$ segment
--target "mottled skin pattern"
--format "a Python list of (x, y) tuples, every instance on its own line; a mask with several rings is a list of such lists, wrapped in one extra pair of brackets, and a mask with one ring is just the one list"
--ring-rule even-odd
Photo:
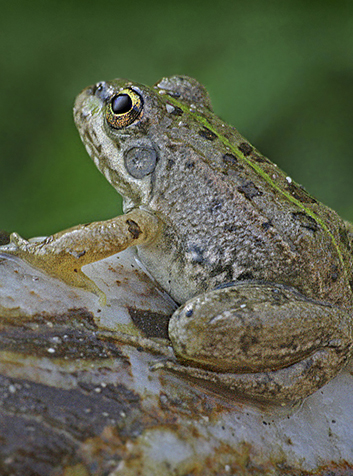
[[(307, 396), (336, 375), (352, 352), (352, 242), (351, 225), (346, 223), (333, 211), (318, 202), (257, 151), (232, 127), (225, 124), (213, 113), (207, 92), (197, 81), (186, 77), (163, 78), (154, 88), (123, 80), (100, 83), (84, 90), (77, 98), (74, 111), (75, 121), (87, 150), (102, 173), (124, 198), (124, 215), (111, 220), (74, 228), (48, 238), (44, 244), (31, 244), (14, 234), (8, 251), (18, 255), (71, 283), (97, 291), (80, 270), (82, 265), (136, 245), (139, 258), (150, 273), (181, 306), (170, 320), (169, 334), (177, 360), (173, 357), (159, 366), (203, 381), (218, 391), (229, 391), (243, 397), (283, 404)], [(166, 350), (151, 341), (120, 336), (124, 340), (170, 355)], [(130, 97), (128, 106), (117, 105), (122, 96)]]

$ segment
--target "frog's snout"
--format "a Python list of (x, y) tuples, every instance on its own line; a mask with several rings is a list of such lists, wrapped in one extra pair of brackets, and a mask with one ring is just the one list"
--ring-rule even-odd
[(75, 101), (74, 108), (74, 119), (77, 127), (80, 129), (87, 121), (92, 115), (93, 110), (98, 107), (100, 108), (104, 103), (107, 99), (111, 97), (112, 93), (111, 87), (105, 82), (99, 82), (95, 84), (85, 88), (81, 92), (77, 97)]

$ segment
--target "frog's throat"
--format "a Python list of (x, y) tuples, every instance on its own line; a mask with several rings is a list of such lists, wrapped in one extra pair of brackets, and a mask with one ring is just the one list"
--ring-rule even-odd
[(181, 109), (186, 113), (192, 116), (200, 123), (212, 131), (226, 147), (228, 147), (235, 155), (237, 157), (244, 161), (249, 166), (256, 171), (257, 174), (261, 175), (266, 182), (274, 189), (287, 198), (288, 200), (296, 205), (315, 220), (330, 237), (333, 244), (336, 250), (344, 271), (345, 275), (348, 281), (347, 272), (343, 257), (342, 252), (335, 238), (326, 225), (311, 209), (305, 207), (300, 201), (278, 186), (267, 173), (263, 171), (261, 167), (255, 163), (251, 162), (247, 157), (226, 138), (216, 130), (213, 127), (207, 120), (206, 118), (196, 112), (193, 111), (173, 97), (168, 97), (168, 101)]

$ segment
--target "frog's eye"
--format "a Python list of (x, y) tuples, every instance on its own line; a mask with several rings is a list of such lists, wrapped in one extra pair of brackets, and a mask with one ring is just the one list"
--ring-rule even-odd
[(106, 118), (109, 125), (116, 129), (120, 129), (133, 123), (140, 115), (142, 111), (143, 103), (142, 98), (136, 92), (129, 89), (126, 89), (113, 96), (108, 105), (106, 113)]

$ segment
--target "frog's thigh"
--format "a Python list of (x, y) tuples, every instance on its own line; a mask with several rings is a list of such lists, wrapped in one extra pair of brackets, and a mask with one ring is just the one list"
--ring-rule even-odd
[(336, 373), (345, 361), (344, 356), (348, 354), (351, 346), (352, 329), (349, 315), (342, 310), (306, 298), (292, 288), (280, 285), (259, 283), (245, 283), (211, 291), (191, 299), (175, 312), (169, 324), (169, 333), (176, 355), (185, 362), (219, 372), (234, 373), (250, 373), (271, 372), (284, 368), (313, 356), (318, 351), (328, 351), (323, 354), (322, 361), (336, 368)]

